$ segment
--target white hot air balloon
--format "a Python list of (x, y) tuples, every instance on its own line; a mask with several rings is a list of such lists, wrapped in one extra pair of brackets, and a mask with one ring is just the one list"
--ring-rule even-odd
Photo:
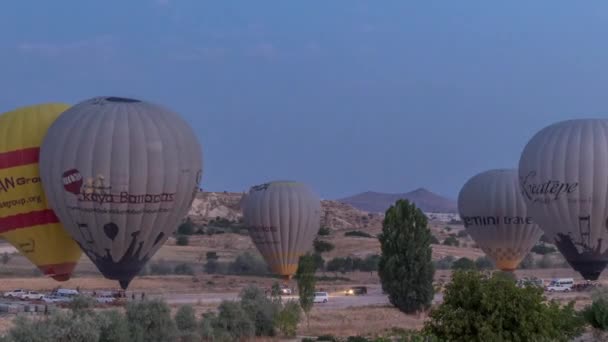
[(468, 180), (460, 191), (458, 199), (458, 209), (466, 230), (484, 252), (491, 258), (498, 268), (504, 271), (513, 271), (537, 242), (542, 235), (542, 231), (529, 215), (519, 187), (517, 170), (511, 169), (494, 169), (477, 174)]
[(199, 188), (202, 172), (202, 151), (194, 132), (180, 116), (163, 107), (143, 101), (114, 97), (98, 97), (79, 103), (62, 113), (49, 129), (42, 144), (40, 155), (40, 167), (43, 186), (50, 203), (65, 228), (106, 278), (118, 280), (124, 289), (129, 283), (175, 230), (186, 215)]
[(288, 279), (294, 275), (297, 269), (299, 257), (311, 250), (320, 226), (320, 199), (308, 186), (300, 182), (288, 181), (275, 181), (251, 187), (249, 193), (242, 198), (241, 203), (245, 225), (248, 229), (254, 243), (271, 268), (273, 272)]
[(520, 185), (529, 210), (534, 220), (556, 245), (570, 265), (587, 280), (597, 280), (608, 262), (608, 119), (579, 119), (559, 122), (544, 128), (534, 135), (525, 147), (520, 157), (519, 168)]

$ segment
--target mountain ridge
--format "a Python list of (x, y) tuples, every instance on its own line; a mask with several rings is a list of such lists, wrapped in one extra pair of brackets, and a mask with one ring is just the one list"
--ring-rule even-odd
[(448, 213), (457, 213), (457, 201), (434, 193), (422, 187), (406, 193), (387, 193), (372, 191), (367, 191), (347, 197), (335, 200), (350, 205), (357, 209), (369, 212), (384, 212), (399, 199), (406, 199), (414, 203), (420, 209), (425, 212)]

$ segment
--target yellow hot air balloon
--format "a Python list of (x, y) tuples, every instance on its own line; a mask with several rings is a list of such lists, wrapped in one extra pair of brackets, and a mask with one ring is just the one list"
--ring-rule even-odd
[(69, 105), (57, 103), (49, 103), (23, 107), (0, 115), (0, 236), (15, 247), (45, 274), (59, 281), (68, 280), (83, 252), (77, 244), (68, 234), (49, 205), (41, 183), (39, 171), (39, 148), (49, 127)]

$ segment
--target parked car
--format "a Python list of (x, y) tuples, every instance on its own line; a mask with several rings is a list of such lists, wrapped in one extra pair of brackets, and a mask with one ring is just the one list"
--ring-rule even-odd
[(28, 291), (28, 292), (22, 295), (21, 298), (27, 300), (40, 300), (45, 296), (42, 293), (34, 291)]
[(313, 303), (327, 303), (329, 298), (328, 293), (326, 292), (315, 292), (314, 296)]
[(101, 293), (100, 293), (95, 296), (95, 300), (100, 303), (111, 303), (115, 301), (116, 301), (116, 297), (114, 293), (110, 292), (103, 292)]
[(290, 295), (292, 294), (292, 290), (290, 288), (286, 287), (282, 287), (280, 290), (280, 294), (283, 295)]
[(365, 286), (354, 286), (356, 287), (352, 287), (345, 291), (345, 295), (363, 295), (367, 294), (367, 287)]
[(22, 296), (28, 292), (27, 290), (23, 289), (18, 289), (10, 291), (4, 293), (4, 297), (13, 298), (22, 298)]
[(71, 289), (67, 289), (62, 288), (54, 290), (51, 294), (52, 296), (67, 297), (73, 297), (79, 295), (79, 293), (77, 290)]
[(44, 301), (46, 303), (54, 303), (69, 302), (73, 300), (73, 297), (57, 296), (52, 295), (48, 296), (43, 296), (42, 301)]
[(558, 278), (552, 280), (547, 287), (546, 290), (550, 292), (567, 292), (571, 291), (573, 286), (574, 286), (574, 282), (573, 278)]

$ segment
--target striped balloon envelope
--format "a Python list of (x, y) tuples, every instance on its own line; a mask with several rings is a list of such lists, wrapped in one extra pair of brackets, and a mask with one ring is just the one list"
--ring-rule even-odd
[(0, 236), (11, 244), (45, 274), (59, 281), (68, 280), (82, 254), (82, 250), (64, 229), (58, 218), (48, 204), (41, 182), (39, 171), (39, 149), (47, 130), (60, 114), (70, 106), (63, 104), (48, 103), (23, 107), (0, 115)]

